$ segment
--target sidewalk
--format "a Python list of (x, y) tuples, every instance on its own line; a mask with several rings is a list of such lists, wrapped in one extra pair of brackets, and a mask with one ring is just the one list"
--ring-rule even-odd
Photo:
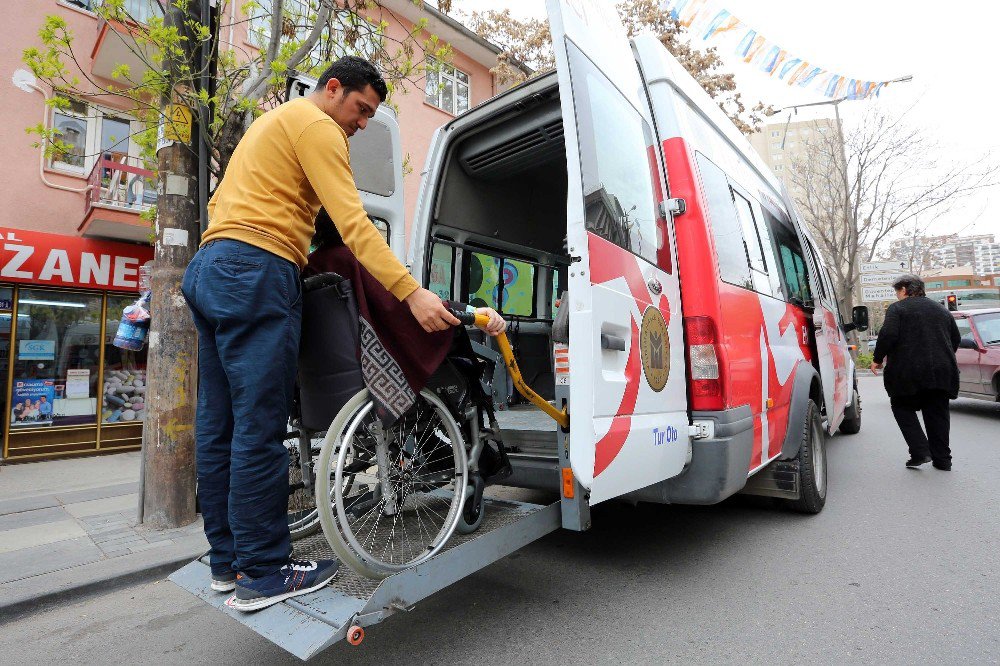
[(140, 457), (138, 451), (111, 455), (0, 466), (0, 624), (48, 604), (166, 574), (208, 550), (200, 519), (192, 525), (169, 531), (149, 530), (136, 525)]

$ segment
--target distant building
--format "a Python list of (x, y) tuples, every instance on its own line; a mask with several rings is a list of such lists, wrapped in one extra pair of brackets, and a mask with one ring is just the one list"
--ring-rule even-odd
[(907, 261), (916, 273), (930, 269), (952, 269), (962, 267), (969, 267), (974, 275), (988, 275), (1000, 272), (1000, 245), (992, 234), (985, 234), (965, 236), (951, 235), (907, 237), (893, 240), (889, 247), (893, 258), (902, 261)]
[(843, 157), (842, 136), (839, 132), (835, 120), (827, 118), (812, 120), (788, 122), (778, 122), (765, 125), (761, 130), (750, 137), (751, 144), (765, 162), (786, 186), (793, 198), (801, 199), (803, 194), (790, 177), (795, 163), (808, 157), (809, 147), (831, 140), (840, 147), (839, 151), (832, 151)]
[(1000, 307), (1000, 272), (994, 271), (990, 274), (981, 274), (971, 265), (932, 269), (923, 272), (921, 276), (924, 281), (928, 297), (944, 303), (946, 296), (953, 293), (959, 297), (959, 309), (963, 310), (990, 307)]

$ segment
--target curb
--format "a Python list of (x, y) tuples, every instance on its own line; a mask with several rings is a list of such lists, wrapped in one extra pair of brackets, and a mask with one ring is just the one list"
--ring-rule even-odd
[(178, 568), (201, 556), (207, 548), (203, 536), (155, 553), (137, 553), (91, 563), (0, 585), (0, 626), (58, 605), (64, 605), (81, 599), (164, 577)]

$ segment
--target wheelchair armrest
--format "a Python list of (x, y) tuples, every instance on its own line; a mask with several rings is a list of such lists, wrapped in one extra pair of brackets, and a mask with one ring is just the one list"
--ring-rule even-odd
[(338, 285), (347, 279), (335, 272), (327, 272), (308, 277), (303, 280), (303, 287), (304, 291), (311, 291), (331, 286)]

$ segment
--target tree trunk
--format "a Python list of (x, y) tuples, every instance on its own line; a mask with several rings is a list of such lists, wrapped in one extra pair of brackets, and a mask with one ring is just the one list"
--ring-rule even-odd
[[(152, 317), (147, 358), (148, 390), (143, 435), (143, 476), (140, 516), (143, 523), (161, 529), (180, 527), (196, 520), (195, 501), (196, 486), (194, 425), (196, 400), (197, 336), (181, 288), (183, 273), (196, 251), (200, 236), (197, 178), (198, 170), (197, 151), (180, 142), (158, 149), (159, 189), (154, 260), (151, 276), (152, 295), (151, 310)], [(170, 2), (167, 7), (166, 20), (183, 27), (184, 16)], [(200, 17), (201, 0), (191, 0), (188, 11), (191, 17)], [(182, 56), (189, 63), (197, 62), (193, 40), (186, 40), (190, 51)], [(177, 62), (167, 66), (178, 72)], [(163, 99), (164, 107), (172, 100)]]

